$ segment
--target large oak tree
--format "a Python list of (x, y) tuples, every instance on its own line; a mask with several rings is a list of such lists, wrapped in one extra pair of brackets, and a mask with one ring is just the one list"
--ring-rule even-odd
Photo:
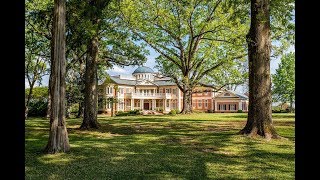
[(135, 2), (129, 1), (121, 1), (122, 18), (126, 21), (131, 30), (138, 38), (146, 43), (161, 55), (156, 58), (160, 71), (167, 76), (171, 77), (183, 93), (183, 108), (182, 113), (190, 113), (192, 110), (191, 100), (192, 94), (192, 89), (200, 83), (204, 77), (224, 64), (234, 61), (243, 61), (246, 54), (245, 35), (248, 27), (247, 20), (241, 20), (237, 15), (237, 8), (228, 1), (217, 0), (209, 1), (193, 0), (189, 1), (149, 0), (144, 0)]

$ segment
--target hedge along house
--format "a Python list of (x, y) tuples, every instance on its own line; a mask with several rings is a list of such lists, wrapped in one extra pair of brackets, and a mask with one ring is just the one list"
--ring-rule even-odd
[[(137, 109), (142, 110), (151, 110), (162, 111), (166, 113), (173, 109), (182, 110), (183, 102), (183, 93), (178, 87), (170, 78), (154, 72), (150, 67), (140, 66), (132, 74), (132, 76), (119, 75), (115, 76), (111, 76), (102, 83), (98, 85), (99, 112), (107, 113), (111, 113), (112, 107), (115, 112), (122, 111), (128, 111)], [(247, 111), (248, 103), (248, 97), (244, 95), (226, 90), (221, 90), (217, 92), (211, 87), (199, 86), (193, 90), (192, 99), (192, 105), (194, 110), (212, 112), (237, 112), (238, 110)], [(113, 103), (110, 99), (114, 99)]]

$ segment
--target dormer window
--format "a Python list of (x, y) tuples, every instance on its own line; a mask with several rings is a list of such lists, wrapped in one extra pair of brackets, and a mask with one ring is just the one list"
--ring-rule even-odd
[(230, 96), (230, 93), (225, 93), (224, 96)]

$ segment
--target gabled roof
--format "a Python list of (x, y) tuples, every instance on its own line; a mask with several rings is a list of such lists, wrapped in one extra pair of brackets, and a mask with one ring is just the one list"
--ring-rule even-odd
[[(226, 90), (217, 96), (215, 97), (218, 98), (239, 98), (243, 100), (248, 100), (248, 97), (246, 95), (239, 93), (238, 93), (234, 91), (228, 90)], [(234, 96), (225, 96), (223, 95), (227, 93), (229, 93), (233, 95)]]
[(136, 84), (136, 80), (121, 79), (120, 80), (120, 76), (110, 76), (111, 81), (115, 83), (115, 84), (126, 85), (135, 86)]
[(236, 95), (236, 96), (240, 96), (239, 97), (244, 99), (248, 99), (248, 96), (245, 95), (234, 91), (228, 90), (230, 92)]

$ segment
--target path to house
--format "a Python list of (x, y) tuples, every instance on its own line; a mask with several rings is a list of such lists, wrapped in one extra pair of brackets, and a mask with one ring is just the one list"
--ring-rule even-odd
[(295, 144), (294, 123), (295, 114), (273, 114), (274, 123), (279, 134), (288, 140), (273, 140), (269, 142), (262, 139), (250, 139), (236, 134), (245, 124), (247, 115), (243, 113), (223, 114), (203, 113), (189, 115), (139, 116), (113, 117), (100, 116), (98, 120), (102, 126), (99, 131), (81, 131), (77, 129), (81, 123), (81, 119), (68, 119), (67, 124), (72, 151), (66, 154), (44, 155), (40, 151), (46, 144), (48, 137), (48, 120), (36, 118), (26, 121), (25, 164), (26, 179), (152, 179), (248, 179), (252, 178), (259, 179), (294, 179), (294, 148)]

